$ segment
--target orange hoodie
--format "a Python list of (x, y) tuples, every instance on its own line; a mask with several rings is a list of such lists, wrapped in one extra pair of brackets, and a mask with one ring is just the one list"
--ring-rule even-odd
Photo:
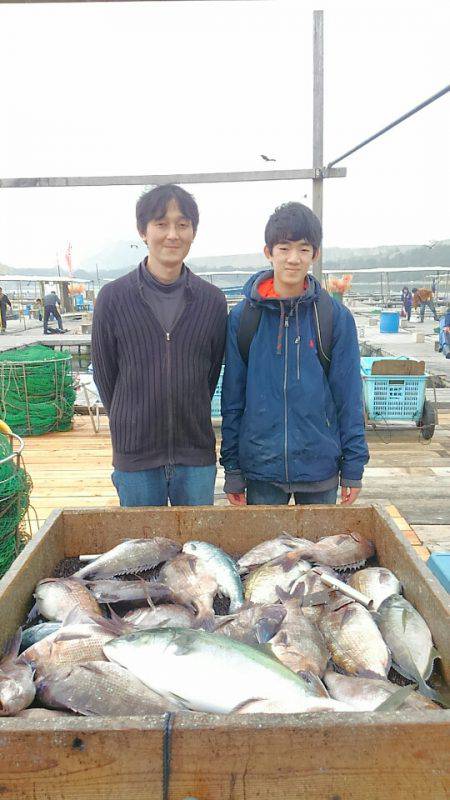
[[(270, 277), (260, 283), (258, 287), (258, 291), (262, 299), (281, 299), (281, 296), (275, 291), (274, 286), (274, 277)], [(304, 284), (304, 289), (306, 292), (307, 286), (307, 279), (305, 279)]]

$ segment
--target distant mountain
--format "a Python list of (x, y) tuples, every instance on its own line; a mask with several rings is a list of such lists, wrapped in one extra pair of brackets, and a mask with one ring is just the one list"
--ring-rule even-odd
[[(382, 246), (366, 248), (324, 248), (323, 266), (328, 269), (337, 268), (352, 270), (359, 268), (406, 267), (418, 266), (428, 270), (436, 266), (450, 267), (450, 239), (437, 242), (434, 246), (418, 245)], [(144, 244), (128, 241), (119, 241), (112, 244), (81, 263), (80, 268), (74, 271), (74, 281), (78, 278), (97, 280), (97, 268), (101, 279), (113, 279), (129, 272), (146, 256), (147, 250)], [(250, 254), (234, 254), (194, 258), (187, 258), (187, 264), (197, 273), (233, 270), (257, 270), (269, 265), (261, 252)], [(27, 274), (44, 275), (55, 274), (55, 268), (42, 269), (29, 266), (21, 268), (13, 268), (0, 263), (0, 274)]]

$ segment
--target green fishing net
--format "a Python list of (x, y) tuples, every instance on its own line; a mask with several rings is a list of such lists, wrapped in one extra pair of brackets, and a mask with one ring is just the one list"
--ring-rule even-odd
[(0, 353), (0, 415), (14, 432), (20, 435), (38, 435), (53, 431), (65, 431), (71, 428), (74, 411), (75, 393), (73, 382), (71, 353), (65, 352), (56, 352), (51, 348), (37, 344)]
[(25, 515), (28, 509), (30, 492), (32, 487), (31, 479), (23, 467), (20, 457), (13, 453), (13, 448), (8, 436), (0, 434), (0, 577), (5, 573), (27, 541), (26, 527), (23, 523)]

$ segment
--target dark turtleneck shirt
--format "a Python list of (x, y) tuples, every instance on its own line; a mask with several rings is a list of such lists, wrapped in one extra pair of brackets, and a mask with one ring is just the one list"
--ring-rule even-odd
[(146, 258), (139, 268), (140, 277), (143, 296), (157, 318), (165, 332), (170, 332), (174, 324), (184, 308), (185, 302), (185, 292), (187, 273), (183, 263), (179, 278), (172, 283), (168, 284), (161, 283), (148, 269)]

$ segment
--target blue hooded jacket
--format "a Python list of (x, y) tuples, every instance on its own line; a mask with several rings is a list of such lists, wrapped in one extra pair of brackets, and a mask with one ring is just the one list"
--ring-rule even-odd
[(263, 306), (260, 322), (250, 346), (248, 367), (240, 355), (237, 340), (239, 322), (245, 300), (238, 303), (229, 314), (225, 366), (222, 393), (222, 438), (221, 461), (226, 473), (241, 470), (246, 478), (280, 484), (323, 481), (340, 474), (341, 480), (360, 481), (369, 456), (365, 436), (359, 349), (355, 323), (348, 309), (333, 300), (333, 332), (330, 371), (327, 379), (318, 357), (313, 303), (322, 287), (312, 275), (307, 276), (308, 285), (304, 294), (293, 300), (265, 299), (258, 293), (258, 286), (273, 274), (272, 270), (264, 270), (251, 277), (243, 289), (246, 298)]

